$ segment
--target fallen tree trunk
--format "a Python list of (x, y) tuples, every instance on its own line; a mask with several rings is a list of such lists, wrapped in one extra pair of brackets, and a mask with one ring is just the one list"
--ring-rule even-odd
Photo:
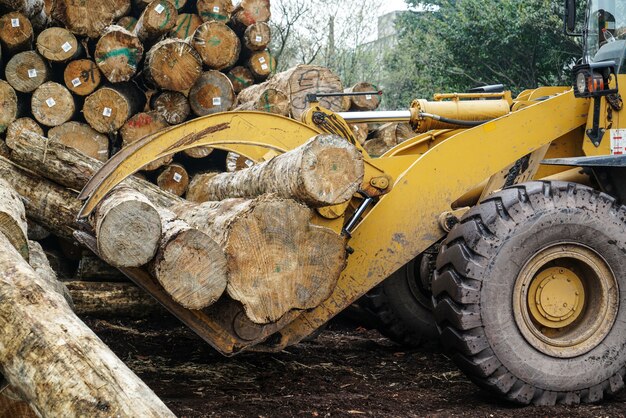
[(147, 386), (115, 356), (113, 352), (84, 324), (76, 317), (62, 296), (55, 292), (19, 255), (4, 236), (0, 233), (0, 272), (12, 271), (10, 275), (0, 275), (0, 327), (3, 331), (0, 337), (0, 370), (16, 392), (41, 416), (65, 416), (69, 415), (98, 417), (121, 416), (133, 417), (137, 416), (156, 417), (174, 416)]
[(0, 234), (3, 234), (24, 259), (29, 260), (29, 253), (26, 215), (24, 206), (18, 193), (12, 187), (12, 186), (0, 177)]
[(313, 207), (330, 206), (343, 203), (351, 199), (361, 185), (364, 174), (363, 158), (357, 149), (344, 139), (333, 135), (322, 134), (315, 137), (305, 144), (293, 150), (275, 157), (268, 161), (240, 171), (215, 175), (206, 175), (196, 176), (189, 188), (187, 199), (196, 202), (224, 200), (228, 198), (253, 198), (266, 193), (274, 193), (283, 198), (292, 198)]
[(344, 239), (329, 229), (310, 224), (312, 213), (310, 209), (294, 201), (281, 199), (271, 195), (253, 200), (232, 199), (221, 202), (210, 202), (199, 205), (185, 204), (172, 208), (176, 214), (192, 226), (204, 232), (221, 246), (226, 252), (228, 279), (227, 293), (234, 299), (242, 302), (247, 317), (255, 323), (262, 324), (276, 322), (284, 315), (294, 309), (308, 309), (316, 307), (329, 297), (345, 264), (346, 254)]

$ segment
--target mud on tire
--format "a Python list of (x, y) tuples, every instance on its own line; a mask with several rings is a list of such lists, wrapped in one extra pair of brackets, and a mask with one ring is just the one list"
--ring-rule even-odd
[(532, 182), (506, 189), (493, 195), (468, 212), (450, 233), (441, 247), (432, 288), (436, 319), (444, 346), (450, 350), (457, 365), (478, 385), (516, 403), (546, 405), (594, 402), (623, 388), (626, 362), (626, 300), (618, 292), (615, 320), (600, 343), (581, 355), (562, 358), (549, 355), (530, 344), (516, 323), (513, 305), (514, 288), (520, 270), (539, 249), (564, 242), (576, 242), (598, 253), (610, 268), (621, 292), (626, 292), (626, 209), (609, 196), (582, 185), (560, 182)]

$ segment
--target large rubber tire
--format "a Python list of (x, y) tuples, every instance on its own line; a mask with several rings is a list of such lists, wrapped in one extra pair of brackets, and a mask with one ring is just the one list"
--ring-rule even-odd
[[(362, 307), (374, 315), (377, 319), (377, 328), (384, 335), (393, 341), (401, 345), (414, 348), (423, 345), (434, 346), (438, 345), (439, 337), (432, 310), (432, 303), (430, 293), (425, 287), (420, 275), (420, 267), (422, 255), (400, 269), (365, 295), (359, 302)], [(422, 265), (422, 275), (424, 270)]]
[[(441, 247), (433, 284), (435, 314), (444, 346), (451, 351), (454, 361), (475, 383), (515, 403), (545, 405), (595, 402), (623, 388), (626, 362), (626, 273), (626, 210), (611, 197), (584, 186), (561, 182), (532, 182), (506, 189), (493, 195), (469, 211), (449, 234)], [(576, 357), (559, 358), (545, 354), (531, 345), (524, 337), (515, 319), (513, 304), (513, 288), (522, 267), (541, 248), (563, 242), (574, 242), (592, 249), (604, 259), (612, 271), (618, 288), (615, 292), (619, 305), (615, 310), (615, 320), (603, 340), (590, 351)]]

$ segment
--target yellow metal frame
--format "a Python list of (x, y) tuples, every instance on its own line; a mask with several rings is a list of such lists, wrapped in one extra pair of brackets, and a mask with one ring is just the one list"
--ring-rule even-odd
[[(363, 150), (367, 168), (363, 188), (371, 188), (379, 199), (354, 231), (348, 245), (354, 250), (332, 296), (317, 308), (304, 312), (258, 349), (279, 350), (304, 338), (377, 284), (443, 237), (445, 233), (439, 222), (440, 214), (452, 210), (451, 203), (517, 160), (580, 130), (587, 123), (589, 100), (575, 99), (572, 92), (556, 88), (524, 93), (525, 105), (515, 112), (472, 129), (435, 131), (415, 137), (377, 159), (371, 159)], [(275, 115), (257, 112), (237, 112), (218, 114), (195, 120), (148, 137), (124, 149), (109, 161), (84, 189), (79, 197), (87, 199), (80, 216), (87, 216), (104, 196), (127, 177), (151, 161), (197, 146), (209, 146), (235, 152), (256, 161), (295, 148), (320, 132), (319, 128)], [(337, 230), (341, 229), (345, 221), (345, 214), (335, 219), (318, 218), (318, 222)], [(389, 179), (388, 187), (372, 187), (372, 179)], [(553, 94), (551, 98), (538, 102), (530, 99), (540, 93)]]

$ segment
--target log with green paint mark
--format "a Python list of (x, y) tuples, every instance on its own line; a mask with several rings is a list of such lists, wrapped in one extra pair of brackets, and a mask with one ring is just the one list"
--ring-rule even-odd
[(234, 31), (224, 24), (216, 21), (212, 21), (204, 23), (198, 27), (193, 37), (192, 44), (202, 58), (205, 65), (211, 69), (220, 70), (232, 67), (238, 61), (241, 49), (241, 43)]
[(204, 22), (215, 21), (226, 23), (230, 21), (233, 10), (233, 5), (231, 0), (197, 0), (197, 7), (198, 13)]
[(178, 13), (174, 4), (167, 0), (158, 0), (149, 4), (142, 13), (135, 29), (135, 33), (142, 42), (154, 40), (174, 29), (178, 20)]
[(128, 81), (135, 75), (138, 69), (138, 64), (141, 60), (143, 56), (143, 46), (139, 38), (135, 36), (127, 30), (119, 26), (112, 26), (107, 31), (100, 39), (97, 44), (94, 57), (98, 67), (106, 78), (111, 82), (116, 83)]

